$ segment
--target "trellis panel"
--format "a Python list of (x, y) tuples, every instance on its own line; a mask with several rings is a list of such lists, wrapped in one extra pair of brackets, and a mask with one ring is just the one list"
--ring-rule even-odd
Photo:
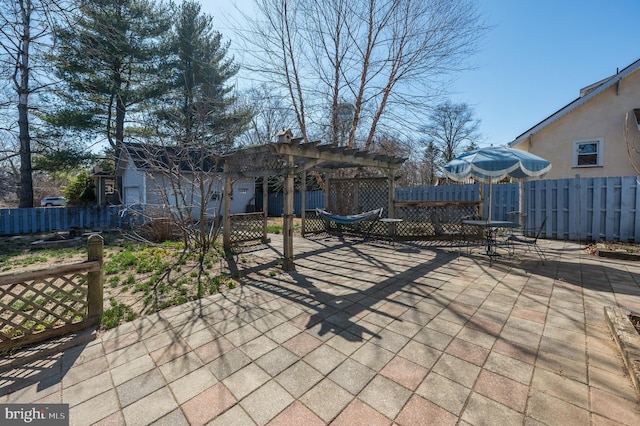
[(64, 265), (43, 270), (1, 275), (0, 280), (0, 351), (46, 339), (50, 337), (78, 330), (85, 327), (97, 318), (90, 317), (88, 295), (88, 273), (101, 271), (101, 261), (93, 261), (74, 264)]
[(333, 214), (344, 215), (350, 215), (378, 209), (384, 207), (384, 215), (388, 214), (387, 210), (389, 195), (389, 180), (385, 178), (353, 178), (351, 179), (331, 179), (329, 185), (329, 200), (327, 210)]
[(264, 216), (262, 212), (255, 212), (257, 213), (235, 214), (230, 216), (231, 222), (231, 244), (237, 244), (251, 241), (262, 240), (265, 238), (263, 225), (264, 221)]

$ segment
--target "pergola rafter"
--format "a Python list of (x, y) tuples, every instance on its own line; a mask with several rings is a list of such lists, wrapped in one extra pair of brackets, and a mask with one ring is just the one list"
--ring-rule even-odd
[[(290, 129), (278, 133), (278, 142), (257, 146), (242, 148), (224, 155), (225, 190), (230, 192), (232, 179), (240, 177), (258, 177), (281, 176), (285, 177), (283, 227), (284, 249), (283, 270), (288, 271), (295, 269), (293, 251), (294, 184), (294, 178), (297, 173), (305, 173), (309, 171), (321, 171), (351, 168), (376, 168), (383, 171), (391, 183), (389, 191), (389, 217), (393, 216), (394, 173), (404, 162), (406, 158), (397, 157), (329, 145), (318, 142), (302, 143), (302, 139), (293, 139)], [(224, 197), (224, 242), (225, 250), (230, 250), (230, 197)], [(265, 199), (264, 206), (264, 228), (268, 216), (266, 197), (267, 191), (265, 178), (264, 181), (263, 195)]]

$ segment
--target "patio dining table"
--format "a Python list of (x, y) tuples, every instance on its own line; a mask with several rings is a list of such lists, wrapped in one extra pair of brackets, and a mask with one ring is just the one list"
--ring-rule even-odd
[(499, 220), (484, 220), (464, 220), (461, 222), (465, 225), (486, 229), (486, 251), (482, 252), (489, 257), (491, 265), (493, 258), (500, 255), (496, 250), (498, 243), (497, 236), (499, 230), (504, 228), (511, 229), (520, 227), (519, 223)]

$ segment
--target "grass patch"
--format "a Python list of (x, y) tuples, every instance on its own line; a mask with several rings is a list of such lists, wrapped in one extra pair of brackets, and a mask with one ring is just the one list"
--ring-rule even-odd
[(282, 230), (282, 226), (278, 225), (267, 225), (267, 233), (277, 234), (281, 234)]
[(124, 321), (130, 321), (136, 318), (138, 316), (131, 309), (130, 307), (122, 303), (117, 301), (114, 297), (110, 299), (111, 308), (105, 310), (100, 320), (101, 326), (105, 329), (109, 329), (114, 328)]
[[(104, 310), (100, 322), (102, 328), (109, 329), (139, 316), (149, 314), (168, 307), (183, 304), (222, 290), (236, 287), (235, 275), (220, 273), (227, 266), (223, 260), (224, 252), (217, 243), (207, 253), (185, 250), (182, 242), (170, 242), (158, 244), (145, 244), (125, 242), (121, 239), (113, 239), (104, 245)], [(16, 239), (16, 243), (8, 244), (9, 238), (0, 238), (0, 270), (13, 271), (41, 269), (47, 267), (85, 261), (87, 256), (86, 247), (31, 250), (30, 242), (43, 236), (34, 236), (31, 240), (26, 238)], [(68, 293), (54, 289), (45, 293), (63, 305), (72, 306), (75, 298), (81, 299), (86, 296), (86, 277), (80, 275), (73, 278), (74, 283), (85, 285), (79, 292), (67, 289)], [(42, 305), (52, 303), (39, 296), (29, 296), (13, 302), (12, 307), (26, 314), (39, 310)], [(243, 257), (240, 263), (248, 263), (247, 259)], [(3, 330), (7, 333), (12, 333), (16, 330)]]

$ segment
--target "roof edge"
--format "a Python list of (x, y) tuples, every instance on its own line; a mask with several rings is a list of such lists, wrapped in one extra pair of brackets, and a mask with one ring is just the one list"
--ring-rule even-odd
[(507, 144), (510, 148), (526, 140), (529, 136), (538, 132), (567, 114), (590, 100), (639, 69), (640, 69), (640, 58), (634, 62), (616, 74), (586, 87), (589, 88), (595, 86), (604, 81), (602, 84), (583, 96), (572, 101), (535, 125), (519, 135), (513, 140)]

